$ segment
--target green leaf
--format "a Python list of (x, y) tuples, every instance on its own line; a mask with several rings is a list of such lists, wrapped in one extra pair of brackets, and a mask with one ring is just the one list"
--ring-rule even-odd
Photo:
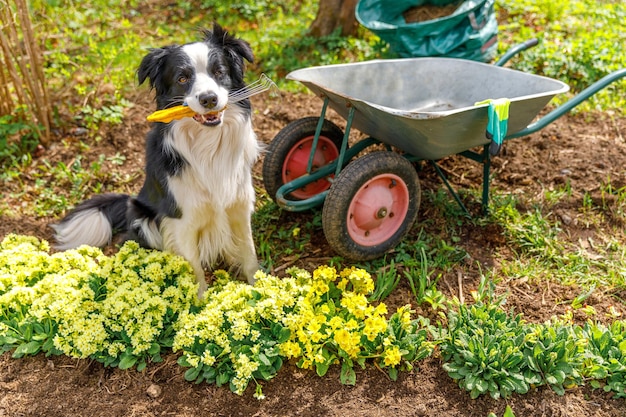
[(391, 367), (390, 369), (389, 367), (388, 374), (389, 376), (392, 381), (397, 381), (398, 376), (398, 372), (397, 368)]
[(161, 349), (159, 344), (157, 343), (152, 343), (149, 350), (148, 349), (148, 354), (153, 355), (154, 355), (160, 352)]
[(258, 374), (263, 380), (268, 380), (272, 379), (275, 375), (276, 374), (265, 369), (259, 369), (261, 370), (257, 370)]
[(563, 386), (560, 384), (554, 384), (556, 385), (551, 385), (551, 387), (554, 391), (556, 393), (561, 396), (565, 394), (565, 390)]
[(219, 373), (216, 378), (216, 385), (219, 387), (229, 382), (230, 378), (230, 376), (228, 373), (224, 372), (225, 373)]
[(210, 383), (214, 382), (217, 374), (215, 368), (214, 368), (210, 366), (206, 365), (201, 369), (203, 369), (202, 376), (206, 381)]
[(330, 365), (330, 361), (326, 361), (328, 362), (321, 363), (317, 363), (315, 364), (316, 368), (316, 373), (317, 371), (318, 376), (322, 377), (323, 376), (327, 373), (328, 370)]
[(120, 362), (118, 366), (121, 369), (128, 369), (135, 365), (138, 359), (138, 357), (137, 356), (124, 352), (120, 357)]
[(366, 358), (362, 357), (358, 357), (360, 358), (357, 358), (356, 363), (363, 369), (365, 369), (366, 362)]
[(0, 346), (9, 345), (14, 345), (18, 343), (20, 341), (17, 338), (8, 336), (0, 336)]
[(184, 375), (185, 380), (189, 381), (193, 381), (197, 379), (199, 375), (202, 368), (202, 367), (198, 366), (200, 367), (191, 368), (186, 371)]
[(507, 405), (505, 410), (505, 414), (504, 412), (503, 417), (515, 417), (515, 416), (510, 406), (511, 405)]
[(23, 344), (17, 347), (13, 355), (14, 358), (20, 358), (26, 355), (33, 355), (38, 353), (42, 345), (40, 341), (31, 341), (31, 342)]
[(177, 363), (179, 366), (186, 367), (191, 367), (192, 365), (188, 362), (187, 357), (186, 355), (182, 355), (177, 359)]
[(48, 354), (54, 352), (56, 349), (54, 345), (54, 342), (52, 338), (48, 338), (43, 344), (42, 347), (42, 351), (46, 352)]
[(291, 333), (289, 329), (287, 328), (282, 328), (282, 329), (280, 332), (276, 341), (278, 344), (283, 343), (289, 340)]
[(342, 384), (347, 385), (355, 385), (356, 381), (356, 375), (354, 370), (351, 365), (347, 362), (343, 362), (342, 365), (340, 376), (340, 380)]
[(466, 389), (470, 391), (474, 390), (476, 385), (477, 379), (478, 378), (474, 375), (471, 374), (466, 377), (465, 382)]
[(476, 388), (479, 392), (483, 393), (487, 392), (489, 386), (488, 382), (483, 379), (478, 379), (476, 382)]
[(510, 380), (513, 386), (513, 390), (511, 390), (521, 394), (528, 392), (529, 388), (530, 388), (524, 376), (520, 373), (512, 373), (511, 376)]
[(272, 366), (272, 364), (265, 354), (261, 353), (259, 353), (258, 358), (261, 363), (266, 366)]

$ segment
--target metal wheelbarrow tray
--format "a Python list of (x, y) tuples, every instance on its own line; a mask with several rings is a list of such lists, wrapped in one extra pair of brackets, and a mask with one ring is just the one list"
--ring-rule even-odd
[(487, 105), (475, 106), (480, 101), (505, 97), (511, 100), (509, 122), (509, 132), (516, 132), (526, 127), (556, 94), (567, 92), (569, 87), (561, 81), (473, 61), (450, 58), (408, 58), (306, 68), (289, 73), (288, 79), (299, 81), (316, 94), (328, 97), (330, 107), (347, 120), (350, 107), (356, 110), (352, 126), (364, 133), (405, 151), (420, 159), (435, 160), (488, 143), (485, 133), (488, 117), (486, 109)]
[[(437, 164), (438, 160), (456, 153), (483, 164), (483, 210), (487, 209), (489, 192), (490, 144), (486, 131), (489, 120), (488, 104), (475, 105), (483, 100), (506, 98), (510, 100), (507, 135), (504, 140), (525, 136), (541, 129), (614, 81), (626, 76), (625, 68), (604, 77), (565, 103), (533, 122), (535, 118), (555, 95), (568, 91), (569, 87), (560, 81), (501, 67), (513, 56), (537, 42), (532, 40), (513, 48), (493, 65), (453, 58), (416, 58), (384, 60), (306, 68), (289, 73), (287, 79), (299, 81), (325, 101), (320, 116), (294, 120), (280, 131), (270, 143), (263, 164), (263, 178), (266, 190), (279, 206), (289, 211), (302, 211), (323, 204), (322, 225), (327, 241), (334, 250), (346, 258), (357, 260), (373, 259), (394, 248), (415, 223), (420, 201), (420, 191), (415, 162), (426, 161), (432, 165), (462, 209), (469, 213)], [(329, 106), (346, 120), (345, 132), (324, 117)], [(348, 137), (352, 126), (369, 136), (348, 147)], [(381, 143), (386, 145), (386, 151), (377, 151), (358, 156), (368, 147)]]

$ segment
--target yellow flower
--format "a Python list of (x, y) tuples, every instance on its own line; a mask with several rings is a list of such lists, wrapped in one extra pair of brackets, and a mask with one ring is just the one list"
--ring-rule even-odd
[(353, 333), (348, 331), (344, 329), (341, 329), (336, 332), (335, 331), (334, 340), (339, 346), (342, 349), (352, 358), (357, 358), (360, 351), (360, 335), (357, 333)]
[(359, 324), (356, 320), (352, 319), (349, 319), (345, 324), (345, 329), (351, 331), (355, 330), (359, 328)]
[(341, 302), (341, 306), (347, 309), (349, 313), (354, 315), (357, 318), (361, 319), (365, 318), (366, 313), (368, 310), (368, 303), (367, 299), (365, 295), (351, 292), (345, 292), (342, 297)]
[(399, 347), (394, 345), (390, 348), (385, 350), (383, 354), (384, 360), (384, 364), (387, 366), (395, 366), (400, 363), (401, 359), (401, 355)]
[(329, 320), (328, 324), (331, 330), (336, 330), (344, 327), (345, 323), (344, 319), (342, 317), (338, 316), (334, 316)]
[(288, 358), (292, 358), (300, 356), (302, 354), (302, 350), (299, 344), (295, 342), (289, 341), (285, 342), (280, 345), (280, 353)]
[(319, 266), (313, 273), (313, 280), (315, 281), (319, 280), (327, 282), (334, 282), (337, 278), (337, 273), (335, 268), (330, 266)]
[(375, 309), (373, 313), (375, 315), (380, 315), (382, 316), (388, 313), (387, 307), (384, 303), (380, 303)]
[(405, 328), (408, 328), (411, 324), (411, 312), (410, 305), (406, 305), (397, 309), (396, 314), (399, 316), (401, 325)]
[(385, 318), (380, 316), (373, 316), (366, 319), (364, 323), (365, 325), (363, 332), (370, 341), (374, 341), (378, 335), (384, 333), (387, 329), (387, 322)]
[(352, 289), (355, 293), (360, 294), (368, 294), (374, 291), (375, 286), (370, 274), (366, 271), (362, 269), (354, 267), (349, 268), (345, 268), (340, 274), (341, 278), (347, 279), (352, 285)]
[(312, 289), (314, 293), (315, 294), (319, 296), (323, 295), (329, 291), (329, 287), (328, 282), (321, 280), (314, 280), (312, 284)]

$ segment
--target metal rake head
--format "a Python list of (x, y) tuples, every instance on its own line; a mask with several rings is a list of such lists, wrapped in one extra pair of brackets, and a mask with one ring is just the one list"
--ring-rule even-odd
[(261, 74), (260, 78), (256, 81), (239, 90), (230, 93), (228, 101), (230, 103), (234, 103), (240, 101), (269, 90), (272, 90), (273, 93), (277, 93), (278, 89), (277, 85), (268, 77), (264, 74)]

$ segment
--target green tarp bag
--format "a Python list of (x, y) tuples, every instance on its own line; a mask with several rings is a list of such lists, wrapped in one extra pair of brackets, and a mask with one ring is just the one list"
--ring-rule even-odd
[[(402, 57), (452, 57), (487, 62), (493, 59), (497, 51), (497, 39), (498, 25), (494, 9), (495, 0), (384, 0), (359, 0), (355, 12), (358, 22), (390, 45), (391, 50)], [(404, 13), (415, 7), (429, 5), (442, 7), (457, 3), (459, 6), (449, 15), (420, 22), (407, 22)]]

